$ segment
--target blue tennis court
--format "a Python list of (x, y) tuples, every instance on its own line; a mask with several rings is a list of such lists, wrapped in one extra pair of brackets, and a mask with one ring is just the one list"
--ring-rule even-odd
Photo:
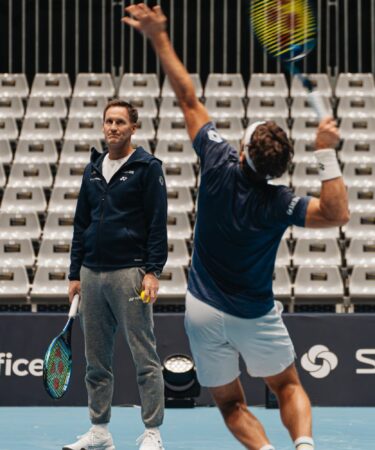
[[(73, 441), (76, 435), (86, 432), (90, 425), (87, 416), (87, 409), (82, 407), (61, 407), (57, 408), (39, 407), (2, 407), (0, 411), (1, 435), (0, 450), (49, 450), (60, 449), (62, 445)], [(167, 409), (162, 433), (166, 450), (184, 449), (189, 450), (231, 450), (243, 448), (226, 429), (217, 408), (200, 407), (193, 409)], [(318, 450), (375, 450), (375, 431), (374, 426), (375, 408), (313, 408), (316, 446)], [(143, 431), (139, 408), (123, 408), (115, 407), (113, 411), (111, 429), (117, 450), (137, 448), (135, 440)], [(292, 450), (292, 444), (281, 424), (278, 410), (267, 410), (263, 408), (251, 408), (263, 423), (271, 439), (277, 450)]]

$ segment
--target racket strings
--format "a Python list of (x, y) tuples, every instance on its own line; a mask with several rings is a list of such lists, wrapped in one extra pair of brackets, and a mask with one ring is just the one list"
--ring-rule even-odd
[(66, 384), (68, 379), (69, 379), (71, 362), (70, 351), (66, 347), (63, 342), (57, 341), (51, 350), (46, 366), (47, 370), (47, 383), (50, 390), (56, 397), (60, 397), (64, 393)]

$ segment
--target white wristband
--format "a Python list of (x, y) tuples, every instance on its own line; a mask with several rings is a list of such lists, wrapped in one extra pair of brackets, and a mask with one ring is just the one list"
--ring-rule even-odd
[(321, 149), (323, 150), (318, 150), (314, 152), (314, 154), (317, 160), (319, 168), (319, 172), (320, 180), (323, 181), (334, 179), (342, 176), (341, 171), (339, 164), (337, 160), (336, 153), (334, 149)]

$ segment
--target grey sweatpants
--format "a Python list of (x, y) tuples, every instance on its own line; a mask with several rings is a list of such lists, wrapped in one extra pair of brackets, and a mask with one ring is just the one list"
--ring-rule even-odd
[(160, 361), (157, 354), (153, 328), (152, 305), (143, 303), (139, 298), (139, 294), (144, 273), (140, 268), (123, 269), (109, 272), (95, 272), (82, 266), (81, 273), (81, 291), (80, 314), (85, 340), (85, 350), (87, 366), (86, 371), (86, 382), (90, 417), (93, 424), (104, 424), (110, 421), (113, 390), (113, 376), (112, 363), (115, 335), (117, 328), (121, 330), (129, 345), (134, 361), (141, 400), (143, 422), (147, 428), (160, 426), (163, 420), (164, 410), (164, 385)]

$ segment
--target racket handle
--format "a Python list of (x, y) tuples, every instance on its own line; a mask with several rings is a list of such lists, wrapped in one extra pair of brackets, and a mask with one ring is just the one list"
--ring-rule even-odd
[(310, 92), (308, 95), (308, 101), (312, 108), (313, 108), (317, 115), (319, 120), (321, 120), (326, 117), (331, 115), (329, 111), (327, 109), (323, 99), (322, 96), (315, 91), (316, 92)]
[(75, 294), (72, 301), (69, 312), (69, 318), (74, 318), (77, 314), (79, 302), (80, 296), (79, 298), (79, 294)]

